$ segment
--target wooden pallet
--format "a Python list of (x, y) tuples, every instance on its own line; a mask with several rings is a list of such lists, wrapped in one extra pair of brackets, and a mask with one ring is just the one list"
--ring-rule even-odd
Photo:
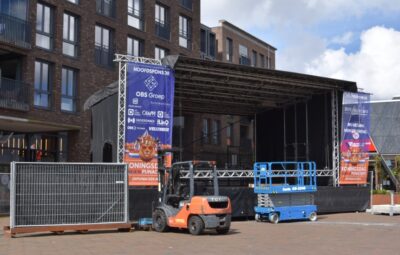
[(75, 231), (81, 233), (85, 233), (91, 230), (101, 230), (116, 229), (119, 231), (129, 232), (132, 228), (132, 224), (128, 223), (116, 223), (114, 224), (100, 224), (66, 225), (44, 226), (20, 227), (10, 228), (10, 226), (4, 226), (3, 231), (4, 229), (4, 236), (9, 237), (16, 237), (17, 234), (33, 233), (44, 232), (52, 232), (56, 234), (61, 234), (67, 231)]

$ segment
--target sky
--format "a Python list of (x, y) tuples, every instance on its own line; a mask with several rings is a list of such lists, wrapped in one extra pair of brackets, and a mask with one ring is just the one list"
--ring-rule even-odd
[(400, 0), (245, 0), (201, 0), (201, 23), (211, 27), (218, 26), (218, 20), (224, 19), (245, 30), (277, 48), (276, 57), (276, 69), (322, 76), (357, 82), (358, 89), (372, 94), (372, 100), (386, 100), (400, 94)]

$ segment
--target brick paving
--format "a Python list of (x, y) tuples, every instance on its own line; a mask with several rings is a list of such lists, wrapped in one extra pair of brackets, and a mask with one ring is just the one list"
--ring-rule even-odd
[[(125, 233), (114, 231), (93, 231), (83, 234), (70, 232), (62, 235), (57, 235), (49, 233), (37, 234), (26, 234), (12, 239), (4, 237), (1, 230), (0, 235), (0, 255), (46, 255), (55, 254), (59, 255), (70, 254), (89, 255), (111, 254), (115, 255), (132, 254), (283, 254), (400, 254), (400, 216), (393, 216), (371, 215), (364, 213), (340, 214), (322, 215), (317, 222), (298, 222), (282, 223), (275, 225), (267, 223), (260, 223), (253, 221), (237, 221), (232, 223), (232, 232), (224, 236), (219, 236), (211, 232), (200, 236), (192, 236), (184, 231), (176, 231), (162, 234), (152, 231), (134, 231)], [(0, 221), (1, 226), (8, 225), (8, 218), (2, 217)]]

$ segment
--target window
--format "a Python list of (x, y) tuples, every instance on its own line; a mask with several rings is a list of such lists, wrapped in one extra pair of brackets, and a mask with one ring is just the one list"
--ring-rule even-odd
[(203, 29), (201, 29), (200, 32), (200, 48), (201, 52), (207, 54), (207, 31)]
[(263, 68), (265, 68), (265, 58), (263, 54), (260, 54), (260, 66)]
[(250, 59), (248, 57), (248, 48), (246, 46), (240, 45), (239, 46), (239, 64), (244, 65), (250, 65)]
[(78, 72), (73, 69), (65, 67), (63, 67), (62, 70), (62, 81), (61, 106), (61, 110), (66, 111), (72, 112), (76, 112), (76, 101), (77, 79), (77, 73)]
[(112, 67), (113, 65), (113, 51), (111, 47), (112, 43), (112, 34), (110, 29), (97, 25), (95, 27), (95, 62), (100, 65), (105, 66)]
[(252, 53), (253, 54), (252, 61), (252, 65), (253, 67), (257, 67), (258, 62), (257, 59), (257, 52), (253, 50)]
[(248, 57), (248, 50), (246, 46), (240, 45), (239, 46), (239, 55), (241, 56)]
[(233, 123), (229, 123), (226, 129), (226, 137), (227, 135), (226, 145), (230, 146), (233, 145)]
[(208, 126), (209, 120), (207, 119), (203, 119), (202, 124), (202, 142), (206, 144), (209, 143), (209, 133)]
[(38, 3), (37, 6), (36, 30), (36, 46), (46, 49), (52, 49), (53, 31), (52, 25), (53, 23), (53, 16), (52, 9), (48, 6)]
[(181, 6), (182, 6), (190, 10), (192, 10), (192, 0), (180, 0), (180, 2)]
[(156, 4), (155, 7), (155, 21), (161, 24), (165, 24), (166, 22), (166, 9), (165, 7), (158, 4)]
[(155, 49), (155, 59), (160, 60), (166, 56), (167, 54), (167, 50), (156, 46)]
[(144, 30), (143, 11), (143, 0), (128, 0), (128, 25), (140, 30)]
[(209, 55), (214, 58), (215, 58), (216, 52), (216, 37), (214, 33), (210, 33), (209, 36)]
[(190, 21), (187, 17), (181, 16), (179, 16), (179, 45), (182, 47), (186, 48), (190, 48), (191, 46), (191, 26)]
[(155, 25), (156, 35), (167, 40), (171, 39), (170, 38), (170, 34), (169, 21), (168, 12), (167, 8), (159, 4), (155, 4)]
[(212, 131), (211, 139), (211, 143), (215, 145), (218, 145), (220, 142), (220, 122), (217, 120), (212, 120), (211, 133)]
[(35, 61), (35, 67), (34, 90), (34, 105), (39, 107), (50, 108), (51, 90), (50, 85), (51, 81), (50, 76), (50, 67), (49, 63), (44, 62), (40, 61)]
[(79, 4), (79, 0), (67, 0), (67, 1), (75, 4)]
[(127, 54), (133, 56), (140, 57), (138, 56), (143, 56), (143, 41), (132, 37), (128, 37), (127, 40)]
[(113, 0), (96, 0), (96, 9), (97, 13), (110, 17), (115, 18), (115, 1)]
[(27, 20), (28, 0), (1, 0), (0, 3), (0, 13), (6, 14), (6, 15), (21, 19), (22, 20)]
[(75, 57), (78, 55), (78, 19), (70, 14), (64, 13), (63, 20), (63, 54), (68, 56)]
[(233, 43), (232, 39), (228, 38), (226, 40), (226, 59), (228, 62), (232, 62), (233, 56)]

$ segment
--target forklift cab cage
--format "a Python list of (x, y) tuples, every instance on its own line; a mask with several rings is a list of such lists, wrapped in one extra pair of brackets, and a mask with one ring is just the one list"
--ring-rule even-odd
[[(167, 178), (167, 182), (164, 187), (162, 181), (165, 180), (166, 168), (163, 168), (164, 171), (161, 170), (160, 177), (161, 185), (163, 192), (162, 197), (162, 201), (169, 202), (167, 201), (175, 200), (176, 207), (180, 201), (185, 200), (191, 200), (193, 196), (198, 195), (197, 193), (202, 193), (207, 187), (206, 182), (212, 182), (213, 194), (209, 195), (219, 196), (219, 192), (217, 172), (216, 165), (214, 161), (187, 161), (181, 162), (173, 163), (171, 167)], [(196, 183), (195, 172), (197, 169), (208, 170), (212, 172), (211, 178), (203, 179), (199, 180), (198, 179)], [(204, 186), (200, 185), (200, 181)]]

